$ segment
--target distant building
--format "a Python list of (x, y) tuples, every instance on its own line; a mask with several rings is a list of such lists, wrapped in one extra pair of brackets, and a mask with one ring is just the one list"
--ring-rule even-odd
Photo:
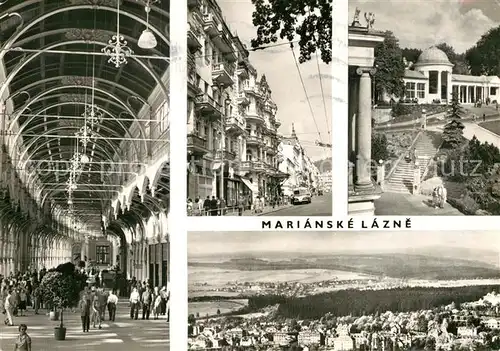
[(321, 341), (321, 336), (320, 332), (316, 331), (300, 331), (298, 335), (298, 344), (301, 346), (305, 346), (315, 344), (319, 345)]
[(472, 338), (477, 337), (478, 333), (477, 332), (477, 328), (471, 327), (458, 327), (457, 330), (457, 336), (463, 338)]
[(334, 350), (337, 351), (345, 351), (354, 350), (354, 341), (349, 334), (349, 329), (351, 328), (347, 325), (339, 325), (337, 328), (337, 336), (333, 341)]

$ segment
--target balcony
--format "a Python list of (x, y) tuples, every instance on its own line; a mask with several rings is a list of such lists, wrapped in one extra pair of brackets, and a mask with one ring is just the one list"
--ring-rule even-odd
[(218, 22), (213, 14), (209, 13), (203, 15), (204, 30), (209, 36), (214, 37), (219, 35), (219, 33), (218, 26), (219, 26)]
[(247, 145), (257, 145), (259, 146), (263, 144), (263, 142), (262, 137), (254, 135), (249, 135), (246, 141)]
[(202, 156), (209, 152), (206, 139), (199, 136), (195, 134), (189, 134), (187, 137), (187, 149), (190, 154), (197, 156)]
[(237, 102), (240, 105), (246, 106), (250, 103), (250, 99), (249, 99), (244, 91), (242, 91), (238, 93)]
[[(216, 152), (216, 160), (221, 160), (221, 159), (225, 161), (234, 161), (236, 158), (236, 153), (231, 151), (226, 150), (222, 151), (220, 151), (220, 150)], [(222, 155), (222, 159), (221, 157)]]
[(245, 122), (243, 118), (244, 117), (236, 116), (226, 117), (226, 132), (229, 133), (237, 135), (241, 135), (245, 133)]
[(247, 112), (245, 116), (247, 122), (254, 123), (262, 124), (266, 122), (265, 121), (264, 117), (258, 114), (257, 111), (251, 110)]
[(258, 86), (254, 85), (255, 86), (245, 85), (243, 89), (248, 94), (250, 94), (259, 98), (262, 96), (262, 92), (260, 88)]
[(251, 76), (249, 76), (249, 71), (247, 66), (246, 63), (242, 62), (238, 63), (237, 71), (237, 75), (243, 79), (247, 79)]
[(246, 173), (252, 171), (253, 169), (253, 162), (251, 161), (245, 161), (240, 163), (239, 168), (240, 172)]
[(266, 145), (265, 150), (268, 155), (276, 155), (277, 151), (277, 147), (269, 146), (271, 145)]
[(202, 46), (202, 45), (198, 38), (199, 33), (195, 26), (190, 23), (188, 23), (188, 27), (189, 27), (187, 34), (187, 46), (190, 52), (194, 53), (199, 50)]
[(227, 59), (233, 62), (237, 60), (237, 56), (235, 52), (236, 51), (233, 46), (233, 42), (231, 38), (231, 34), (227, 28), (220, 23), (217, 28), (218, 30), (217, 35), (210, 37), (213, 43), (222, 53)]
[(234, 69), (231, 64), (222, 62), (220, 63), (214, 63), (212, 67), (212, 78), (215, 85), (230, 86), (234, 84), (234, 79), (233, 81), (234, 73)]
[(266, 171), (266, 167), (265, 163), (261, 161), (256, 161), (258, 162), (254, 162), (253, 165), (254, 171), (259, 172), (264, 172)]
[(221, 105), (211, 97), (206, 94), (196, 96), (195, 101), (195, 107), (196, 111), (200, 113), (202, 116), (207, 117), (211, 120), (216, 120), (222, 118), (222, 112)]

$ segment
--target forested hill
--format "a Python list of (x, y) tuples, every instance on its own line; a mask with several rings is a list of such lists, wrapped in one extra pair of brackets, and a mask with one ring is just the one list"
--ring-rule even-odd
[(322, 269), (342, 271), (379, 276), (385, 276), (397, 278), (430, 279), (444, 280), (451, 279), (496, 278), (500, 278), (500, 273), (496, 267), (487, 263), (457, 258), (451, 258), (409, 254), (355, 254), (351, 255), (333, 255), (329, 257), (321, 257), (315, 258), (272, 261), (256, 258), (236, 258), (220, 263), (191, 262), (189, 266), (193, 267), (197, 266), (248, 271), (275, 270), (308, 269)]

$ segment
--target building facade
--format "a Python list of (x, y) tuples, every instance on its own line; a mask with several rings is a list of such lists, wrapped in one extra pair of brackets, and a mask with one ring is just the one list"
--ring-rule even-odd
[(271, 97), (272, 92), (264, 75), (259, 77), (256, 70), (250, 63), (248, 51), (237, 36), (233, 35), (224, 20), (221, 9), (214, 0), (188, 1), (188, 14), (189, 30), (187, 34), (188, 46), (188, 174), (188, 198), (205, 198), (210, 195), (225, 199), (227, 206), (235, 206), (241, 198), (253, 201), (257, 196), (271, 197), (279, 191), (279, 180), (285, 176), (278, 171), (277, 149), (279, 142), (277, 130), (281, 122), (276, 118), (277, 108)]
[(485, 103), (487, 100), (492, 102), (499, 101), (500, 97), (500, 78), (497, 76), (477, 76), (454, 74), (452, 72), (454, 66), (449, 60), (445, 52), (434, 46), (423, 51), (416, 62), (407, 64), (410, 69), (405, 70), (404, 80), (405, 84), (405, 100), (419, 101), (417, 103), (450, 103), (454, 92), (458, 94), (460, 103), (467, 104), (473, 104), (477, 102)]
[(283, 173), (289, 176), (282, 182), (281, 187), (283, 195), (290, 196), (293, 194), (293, 190), (299, 187), (306, 187), (310, 189), (318, 189), (321, 185), (320, 173), (318, 169), (307, 155), (298, 138), (293, 123), (291, 137), (282, 138), (279, 147), (279, 170)]

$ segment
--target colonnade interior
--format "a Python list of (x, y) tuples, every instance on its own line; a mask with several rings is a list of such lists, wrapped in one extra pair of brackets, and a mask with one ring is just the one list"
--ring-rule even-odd
[(168, 278), (169, 235), (168, 230), (169, 190), (169, 43), (169, 0), (71, 0), (61, 1), (39, 0), (9, 0), (0, 3), (0, 233), (0, 274), (52, 267), (69, 261), (103, 268), (117, 266), (128, 277), (154, 281), (155, 285), (166, 284)]

